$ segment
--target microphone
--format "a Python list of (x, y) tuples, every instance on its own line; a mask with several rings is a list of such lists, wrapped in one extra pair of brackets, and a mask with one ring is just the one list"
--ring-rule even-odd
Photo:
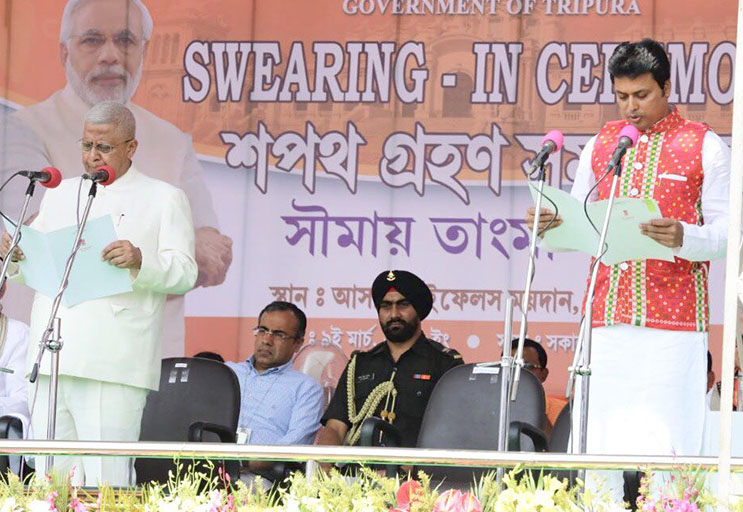
[(631, 125), (626, 125), (620, 132), (618, 138), (617, 146), (608, 164), (608, 170), (618, 167), (620, 162), (627, 150), (635, 144), (639, 136), (639, 130)]
[(116, 180), (116, 174), (114, 169), (110, 166), (102, 166), (97, 168), (95, 172), (91, 174), (84, 174), (82, 178), (93, 181), (105, 186), (109, 185)]
[(558, 130), (552, 130), (546, 134), (542, 140), (542, 148), (536, 156), (532, 163), (530, 171), (530, 175), (543, 166), (550, 154), (560, 150), (563, 144), (564, 136), (562, 132)]
[(54, 188), (58, 186), (62, 179), (61, 173), (57, 168), (51, 167), (46, 167), (39, 171), (31, 171), (25, 170), (18, 173), (22, 176), (26, 177), (35, 182), (38, 182), (48, 188)]

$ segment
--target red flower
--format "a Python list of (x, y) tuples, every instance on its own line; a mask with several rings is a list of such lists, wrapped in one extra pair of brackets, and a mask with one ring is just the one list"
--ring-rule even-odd
[(396, 494), (396, 508), (391, 510), (391, 512), (408, 512), (412, 503), (416, 501), (421, 491), (422, 487), (417, 481), (412, 480), (408, 480), (401, 485)]

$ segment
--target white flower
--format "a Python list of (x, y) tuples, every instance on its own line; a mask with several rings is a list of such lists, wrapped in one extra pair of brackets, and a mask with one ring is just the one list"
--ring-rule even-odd
[(376, 512), (377, 509), (374, 506), (372, 498), (367, 496), (368, 497), (358, 498), (353, 500), (353, 512)]
[(299, 501), (295, 498), (291, 497), (293, 498), (288, 498), (285, 503), (286, 512), (300, 512), (300, 505)]
[(0, 512), (12, 512), (16, 509), (17, 505), (17, 503), (15, 497), (9, 497), (4, 500), (4, 501), (1, 508), (0, 507)]
[(191, 512), (208, 512), (213, 509), (211, 508), (214, 506), (210, 503), (203, 503), (191, 509), (190, 508)]
[(193, 512), (197, 509), (199, 504), (192, 498), (187, 498), (181, 502), (179, 509), (182, 512)]
[(173, 500), (163, 500), (165, 499), (158, 500), (157, 507), (158, 512), (180, 512), (180, 498), (177, 497)]
[(534, 512), (535, 508), (534, 503), (532, 502), (528, 502), (532, 500), (519, 500), (519, 502), (516, 507), (516, 512)]
[(27, 504), (27, 508), (28, 512), (50, 512), (50, 507), (49, 503), (43, 500), (33, 500)]
[(324, 507), (321, 499), (307, 496), (301, 497), (301, 509), (311, 512), (325, 512), (325, 507)]
[(542, 507), (540, 510), (547, 512), (555, 511), (557, 508), (553, 500), (552, 493), (545, 490), (536, 490), (534, 495), (536, 507)]

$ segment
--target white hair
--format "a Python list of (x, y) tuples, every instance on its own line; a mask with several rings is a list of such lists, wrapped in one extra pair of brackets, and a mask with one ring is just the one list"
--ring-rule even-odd
[(117, 131), (121, 133), (128, 138), (134, 138), (136, 131), (136, 122), (133, 114), (124, 104), (114, 101), (104, 101), (93, 106), (87, 113), (85, 117), (85, 124), (99, 125), (106, 124), (111, 124), (116, 126)]
[[(72, 17), (74, 12), (82, 3), (90, 0), (68, 0), (62, 18), (60, 30), (60, 43), (66, 43), (72, 35)], [(130, 2), (140, 9), (142, 17), (142, 36), (145, 41), (149, 40), (152, 34), (153, 28), (153, 20), (149, 11), (141, 0), (121, 0)]]

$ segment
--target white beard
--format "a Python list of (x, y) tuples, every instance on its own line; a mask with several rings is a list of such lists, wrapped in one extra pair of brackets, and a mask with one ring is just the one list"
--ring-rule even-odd
[(143, 62), (141, 60), (133, 78), (121, 65), (111, 66), (104, 70), (108, 71), (113, 70), (122, 74), (126, 77), (124, 84), (113, 88), (92, 88), (87, 85), (91, 78), (102, 71), (99, 67), (95, 68), (84, 77), (82, 78), (72, 66), (69, 57), (65, 65), (65, 73), (68, 82), (79, 97), (84, 101), (91, 106), (104, 101), (118, 101), (123, 103), (127, 103), (135, 93), (142, 75)]

